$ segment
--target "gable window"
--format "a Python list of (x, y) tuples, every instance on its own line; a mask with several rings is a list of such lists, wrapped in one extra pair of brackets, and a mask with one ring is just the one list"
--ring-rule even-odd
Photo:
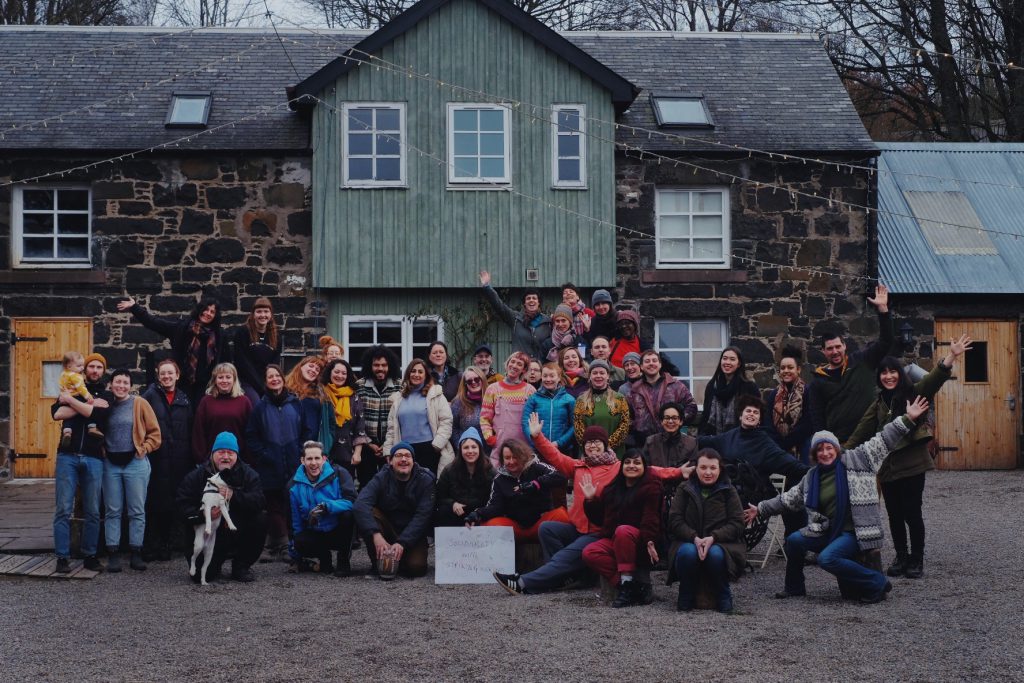
[(585, 109), (583, 105), (554, 105), (552, 113), (552, 175), (554, 188), (584, 188), (586, 183), (585, 168)]
[(203, 127), (207, 125), (211, 102), (211, 96), (207, 93), (175, 93), (172, 98), (165, 125), (167, 127)]
[(730, 264), (729, 219), (729, 197), (727, 188), (695, 188), (691, 189), (657, 189), (656, 194), (656, 248), (657, 264), (659, 268), (728, 268)]
[(405, 103), (350, 103), (342, 106), (344, 152), (343, 159), (343, 184), (347, 187), (385, 187), (404, 186), (406, 181), (405, 128)]
[(703, 97), (699, 96), (652, 94), (651, 101), (657, 122), (659, 126), (711, 127), (713, 125)]
[(721, 353), (728, 342), (728, 322), (721, 320), (660, 320), (655, 322), (655, 350), (664, 353), (677, 366), (679, 373), (676, 378), (686, 383), (699, 405), (703, 399), (706, 387), (717, 367)]
[(91, 197), (89, 186), (22, 186), (14, 188), (12, 199), (12, 261), (17, 266), (45, 266), (90, 265), (91, 219)]
[(417, 358), (426, 359), (431, 343), (436, 340), (444, 341), (443, 330), (443, 322), (440, 317), (432, 316), (411, 317), (398, 315), (347, 315), (342, 317), (342, 343), (346, 350), (346, 357), (352, 359), (353, 369), (360, 372), (361, 367), (357, 365), (366, 351), (376, 345), (385, 345), (400, 359), (401, 368), (405, 368), (412, 359)]
[(498, 105), (449, 103), (447, 112), (449, 179), (452, 184), (464, 183), (487, 184), (511, 182), (510, 137), (510, 111), (508, 107)]

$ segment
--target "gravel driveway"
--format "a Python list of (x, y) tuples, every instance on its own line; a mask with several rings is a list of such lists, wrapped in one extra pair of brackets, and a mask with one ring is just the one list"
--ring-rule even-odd
[[(673, 591), (663, 585), (664, 573), (656, 574), (656, 602), (648, 607), (617, 610), (602, 605), (592, 590), (535, 596), (509, 596), (497, 586), (438, 587), (431, 578), (386, 584), (362, 575), (340, 580), (329, 576), (285, 574), (284, 565), (259, 565), (255, 584), (220, 583), (204, 588), (187, 584), (185, 562), (151, 564), (149, 571), (104, 575), (88, 582), (0, 577), (2, 639), (0, 643), (0, 678), (10, 681), (325, 681), (372, 680), (489, 681), (582, 680), (647, 681), (718, 680), (747, 681), (1024, 681), (1024, 589), (1022, 583), (1024, 556), (1024, 471), (930, 473), (925, 496), (929, 543), (923, 580), (898, 579), (888, 601), (871, 607), (842, 602), (828, 574), (808, 568), (808, 598), (779, 601), (770, 597), (782, 584), (782, 560), (746, 577), (734, 587), (738, 614), (726, 616), (711, 612), (675, 613)], [(358, 572), (369, 567), (361, 550), (353, 562)], [(888, 563), (893, 553), (887, 546), (882, 557)]]

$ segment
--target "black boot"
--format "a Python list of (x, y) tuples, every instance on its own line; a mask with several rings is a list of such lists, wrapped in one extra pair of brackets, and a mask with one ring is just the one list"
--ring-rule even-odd
[(143, 558), (141, 548), (136, 546), (131, 547), (130, 560), (130, 568), (137, 571), (142, 571), (147, 569), (147, 565)]
[(695, 597), (692, 585), (688, 585), (688, 582), (680, 580), (676, 606), (678, 611), (690, 611), (694, 608)]
[(895, 577), (904, 576), (906, 572), (908, 563), (908, 555), (899, 553), (887, 569), (886, 574), (891, 577)]
[(118, 573), (122, 571), (120, 554), (117, 547), (111, 546), (107, 546), (108, 560), (106, 569), (108, 573)]
[(612, 603), (612, 608), (622, 608), (632, 606), (637, 604), (637, 587), (638, 582), (634, 580), (626, 581), (620, 583), (617, 596)]
[(921, 578), (923, 575), (923, 556), (911, 554), (908, 558), (905, 571), (905, 576), (912, 579)]

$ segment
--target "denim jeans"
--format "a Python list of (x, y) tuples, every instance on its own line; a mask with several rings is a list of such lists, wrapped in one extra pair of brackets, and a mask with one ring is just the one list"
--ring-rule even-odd
[[(873, 595), (884, 589), (886, 582), (886, 577), (879, 572), (863, 566), (854, 560), (859, 548), (854, 532), (842, 532), (830, 543), (818, 552), (817, 563), (819, 567), (835, 576), (840, 583), (864, 595)], [(787, 537), (786, 544), (787, 567), (786, 571), (785, 588), (787, 592), (797, 595), (805, 593), (803, 566), (804, 553), (820, 548), (820, 539), (807, 539), (801, 532), (796, 532)]]
[(554, 521), (541, 523), (538, 534), (545, 564), (536, 570), (520, 577), (521, 583), (527, 591), (536, 592), (558, 588), (569, 577), (587, 569), (582, 557), (583, 549), (600, 538), (597, 534), (580, 534), (574, 524)]
[(82, 455), (58, 453), (57, 457), (55, 475), (56, 502), (53, 525), (55, 554), (61, 558), (70, 558), (70, 519), (74, 509), (76, 489), (81, 486), (83, 511), (85, 518), (81, 538), (81, 553), (87, 557), (96, 555), (99, 533), (99, 507), (104, 463), (100, 459)]
[(147, 457), (140, 458), (134, 457), (126, 466), (117, 466), (105, 460), (103, 471), (103, 492), (105, 504), (105, 540), (107, 547), (120, 546), (122, 513), (126, 507), (129, 520), (129, 544), (133, 547), (141, 547), (144, 541), (145, 525), (145, 505), (151, 466)]
[(702, 568), (715, 593), (716, 598), (720, 600), (731, 595), (729, 583), (728, 567), (725, 553), (720, 545), (714, 544), (709, 548), (704, 560), (700, 560), (695, 543), (685, 542), (680, 546), (674, 559), (676, 575), (680, 583), (680, 593), (687, 596), (692, 600), (698, 586), (698, 574)]

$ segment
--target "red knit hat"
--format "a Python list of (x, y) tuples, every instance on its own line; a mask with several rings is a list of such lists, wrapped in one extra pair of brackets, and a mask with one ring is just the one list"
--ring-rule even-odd
[(598, 440), (601, 441), (606, 449), (608, 448), (608, 444), (609, 436), (607, 431), (602, 427), (598, 425), (592, 425), (584, 429), (582, 441), (585, 444), (590, 441)]

